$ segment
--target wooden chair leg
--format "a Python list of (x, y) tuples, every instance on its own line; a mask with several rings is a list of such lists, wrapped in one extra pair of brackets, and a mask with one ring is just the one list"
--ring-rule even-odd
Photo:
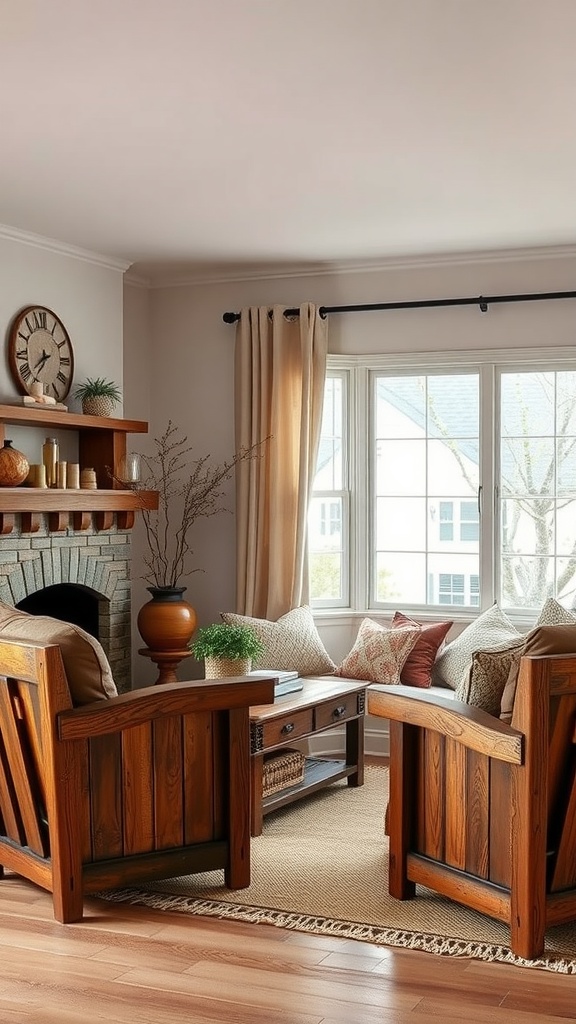
[(250, 883), (250, 750), (249, 727), (249, 708), (241, 708), (229, 712), (229, 858), (225, 870), (225, 884), (232, 889), (239, 889), (248, 887)]
[(407, 856), (411, 825), (411, 803), (414, 799), (413, 772), (413, 761), (411, 748), (414, 730), (400, 722), (390, 720), (390, 795), (387, 819), (389, 839), (389, 891), (391, 896), (402, 900), (412, 898), (415, 894), (415, 884), (407, 879)]

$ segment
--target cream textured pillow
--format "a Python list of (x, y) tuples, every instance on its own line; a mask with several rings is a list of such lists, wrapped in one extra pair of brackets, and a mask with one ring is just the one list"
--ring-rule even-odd
[(320, 675), (334, 672), (336, 667), (326, 650), (319, 635), (309, 606), (302, 606), (288, 612), (276, 621), (261, 619), (228, 612), (220, 614), (224, 622), (233, 625), (247, 625), (251, 627), (264, 645), (264, 650), (253, 666), (280, 670), (295, 670), (301, 675)]
[(541, 610), (535, 625), (536, 626), (570, 624), (576, 623), (576, 614), (565, 608), (554, 598), (551, 597), (546, 600)]
[(434, 685), (446, 685), (455, 690), (467, 677), (471, 667), (473, 654), (478, 651), (498, 649), (507, 643), (512, 643), (521, 635), (498, 605), (495, 604), (471, 623), (452, 641), (446, 645), (434, 664), (432, 679)]
[(117, 691), (109, 664), (103, 649), (98, 641), (81, 627), (45, 615), (33, 615), (0, 602), (0, 639), (18, 639), (59, 645), (73, 703), (77, 706), (116, 696)]
[(421, 634), (421, 627), (412, 625), (390, 629), (369, 618), (364, 618), (359, 628), (357, 637), (353, 647), (336, 671), (335, 675), (387, 684), (398, 684), (400, 680), (400, 673), (410, 653), (415, 646)]
[(525, 637), (521, 636), (511, 644), (507, 644), (500, 649), (476, 651), (473, 655), (469, 674), (460, 681), (455, 692), (456, 699), (480, 708), (495, 717), (499, 717), (503, 694), (512, 665), (519, 660), (524, 647)]

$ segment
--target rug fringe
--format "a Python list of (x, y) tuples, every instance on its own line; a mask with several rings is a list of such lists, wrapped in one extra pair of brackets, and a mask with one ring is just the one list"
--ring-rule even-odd
[(375, 944), (413, 949), (440, 955), (502, 962), (518, 966), (537, 968), (569, 975), (576, 974), (576, 961), (553, 955), (531, 960), (517, 956), (508, 947), (399, 929), (389, 929), (370, 925), (286, 912), (260, 907), (184, 897), (155, 894), (136, 889), (125, 889), (96, 893), (92, 895), (113, 902), (124, 902), (135, 905), (144, 905), (153, 909), (166, 910), (274, 926), (294, 930), (358, 940)]

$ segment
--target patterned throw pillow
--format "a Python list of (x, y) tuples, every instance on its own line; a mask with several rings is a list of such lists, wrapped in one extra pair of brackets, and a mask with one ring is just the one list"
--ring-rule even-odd
[(264, 645), (263, 654), (253, 663), (253, 668), (261, 668), (283, 670), (295, 670), (301, 675), (320, 675), (334, 672), (336, 667), (325, 648), (319, 635), (309, 606), (302, 606), (288, 612), (276, 621), (261, 619), (229, 612), (221, 613), (222, 620), (226, 623), (234, 625), (247, 625), (251, 627)]
[(387, 684), (398, 684), (400, 680), (400, 672), (408, 656), (417, 642), (421, 632), (420, 627), (406, 626), (390, 629), (366, 617), (361, 623), (354, 646), (336, 671), (335, 675)]
[(500, 715), (502, 697), (512, 665), (519, 660), (524, 647), (525, 636), (520, 636), (518, 640), (501, 648), (488, 651), (476, 651), (472, 657), (472, 664), (468, 676), (461, 680), (455, 691), (456, 699), (477, 707), (496, 717)]
[(455, 690), (466, 678), (471, 668), (473, 653), (482, 650), (492, 650), (500, 648), (507, 643), (512, 643), (521, 635), (498, 605), (495, 604), (471, 623), (450, 643), (444, 649), (435, 662), (432, 676), (434, 685), (445, 685)]
[(548, 598), (545, 602), (536, 621), (535, 626), (548, 625), (572, 624), (576, 622), (576, 614), (565, 608), (554, 598)]
[(426, 624), (421, 625), (397, 610), (394, 615), (392, 622), (392, 629), (404, 626), (416, 627), (420, 629), (420, 636), (402, 668), (400, 680), (402, 684), (424, 688), (430, 687), (432, 682), (431, 675), (433, 666), (437, 656), (453, 623), (452, 621)]

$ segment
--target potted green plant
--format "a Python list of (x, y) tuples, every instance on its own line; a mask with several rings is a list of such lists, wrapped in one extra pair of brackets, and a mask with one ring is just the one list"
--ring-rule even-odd
[(194, 656), (199, 660), (205, 660), (205, 678), (221, 678), (227, 676), (245, 675), (251, 671), (252, 660), (262, 654), (264, 649), (261, 640), (251, 627), (244, 625), (231, 625), (224, 623), (215, 623), (199, 629), (194, 639), (189, 645)]
[(101, 377), (89, 378), (76, 388), (74, 397), (82, 402), (82, 409), (84, 414), (106, 417), (111, 416), (114, 406), (121, 401), (121, 391), (115, 382)]

